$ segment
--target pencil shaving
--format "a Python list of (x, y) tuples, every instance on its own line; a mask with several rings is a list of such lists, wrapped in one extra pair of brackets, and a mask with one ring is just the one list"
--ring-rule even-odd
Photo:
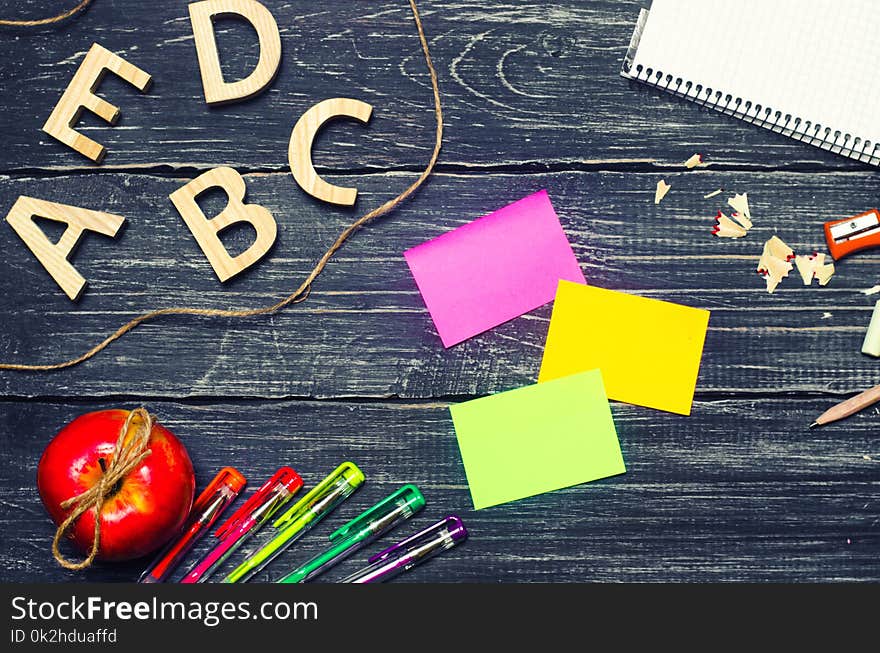
[(777, 278), (780, 280), (787, 277), (794, 266), (789, 262), (775, 257), (771, 257), (764, 261), (764, 265), (762, 266), (768, 276)]
[(818, 280), (820, 286), (826, 286), (834, 272), (834, 267), (833, 263), (825, 264), (826, 254), (816, 252), (812, 256), (802, 255), (796, 256), (795, 261), (796, 266), (805, 286), (811, 285), (814, 278)]
[(728, 199), (728, 205), (732, 207), (735, 212), (733, 215), (736, 220), (747, 230), (752, 228), (752, 223), (749, 204), (748, 202), (747, 193), (737, 194), (733, 197)]
[(657, 183), (654, 201), (655, 205), (660, 203), (660, 202), (670, 190), (671, 186), (661, 179)]
[(707, 194), (703, 196), (703, 199), (709, 199), (719, 195), (724, 192), (724, 188), (720, 188)]
[(731, 218), (741, 225), (747, 231), (752, 228), (752, 224), (750, 220), (747, 219), (736, 211), (731, 214)]
[[(738, 194), (733, 197), (728, 199), (728, 204), (737, 210), (729, 216), (726, 216), (720, 209), (716, 217), (716, 226), (713, 230), (713, 234), (719, 237), (738, 238), (745, 236), (753, 225), (749, 215), (749, 209), (746, 194)], [(720, 189), (703, 197), (707, 198), (713, 197), (724, 191)]]
[(795, 260), (795, 264), (798, 271), (801, 276), (805, 286), (809, 286), (812, 282), (815, 273), (813, 261), (809, 256), (803, 255), (798, 255)]
[(794, 258), (794, 251), (783, 242), (778, 236), (775, 235), (765, 242), (765, 254), (769, 253), (771, 256), (788, 261)]
[(781, 281), (781, 278), (774, 277), (767, 274), (765, 277), (767, 293), (772, 294)]
[(695, 153), (690, 157), (686, 160), (684, 164), (687, 169), (691, 169), (703, 163), (703, 159), (701, 154)]
[(747, 230), (719, 211), (715, 219), (716, 223), (711, 232), (718, 237), (735, 238), (741, 238), (747, 234)]
[(819, 282), (819, 286), (826, 286), (835, 272), (835, 267), (833, 263), (819, 266), (815, 273), (815, 275)]
[(766, 241), (756, 269), (758, 273), (764, 276), (768, 293), (772, 294), (782, 280), (789, 275), (794, 266), (790, 261), (795, 258), (794, 251), (775, 235)]

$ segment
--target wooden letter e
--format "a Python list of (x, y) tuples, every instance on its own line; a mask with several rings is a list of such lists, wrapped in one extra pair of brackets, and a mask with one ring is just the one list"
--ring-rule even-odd
[(107, 71), (112, 72), (144, 92), (150, 84), (152, 76), (94, 42), (65, 91), (44, 125), (42, 130), (95, 162), (99, 162), (103, 159), (105, 152), (104, 146), (90, 138), (75, 131), (74, 126), (79, 119), (83, 109), (87, 109), (112, 125), (119, 118), (119, 109), (115, 106), (94, 94)]
[[(245, 182), (236, 171), (228, 167), (219, 167), (206, 172), (174, 192), (169, 197), (193, 234), (221, 282), (226, 281), (251, 266), (264, 256), (274, 243), (277, 233), (277, 225), (271, 213), (262, 206), (243, 203), (246, 192)], [(218, 236), (221, 231), (238, 222), (249, 222), (257, 232), (256, 240), (247, 250), (234, 257), (230, 255)], [(197, 195), (212, 187), (221, 187), (228, 195), (228, 205), (215, 217), (208, 220), (196, 202)]]

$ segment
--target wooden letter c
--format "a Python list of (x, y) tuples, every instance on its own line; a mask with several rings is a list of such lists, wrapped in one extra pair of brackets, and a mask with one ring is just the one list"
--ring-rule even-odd
[(295, 180), (304, 191), (319, 199), (330, 203), (347, 206), (354, 205), (358, 192), (356, 188), (349, 188), (332, 185), (320, 177), (315, 170), (311, 158), (312, 145), (317, 132), (326, 121), (338, 117), (354, 118), (362, 123), (367, 123), (371, 117), (372, 106), (359, 100), (346, 98), (332, 98), (318, 103), (305, 112), (295, 125), (291, 135), (288, 153), (290, 168)]

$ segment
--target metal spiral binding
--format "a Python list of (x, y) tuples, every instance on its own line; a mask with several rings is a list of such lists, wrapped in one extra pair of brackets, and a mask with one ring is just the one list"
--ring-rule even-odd
[(624, 76), (684, 99), (703, 107), (709, 108), (751, 124), (773, 131), (831, 152), (874, 165), (880, 165), (880, 142), (874, 142), (793, 116), (720, 91), (640, 65), (631, 66), (631, 57), (626, 58), (623, 68)]

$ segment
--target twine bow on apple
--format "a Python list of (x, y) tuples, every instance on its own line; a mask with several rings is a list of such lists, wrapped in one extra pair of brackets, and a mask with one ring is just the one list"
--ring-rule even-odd
[[(191, 461), (181, 442), (169, 431), (163, 427), (142, 407), (131, 411), (117, 410), (99, 411), (80, 416), (60, 431), (47, 447), (38, 463), (37, 482), (42, 500), (57, 527), (52, 546), (53, 555), (60, 565), (72, 571), (87, 568), (96, 560), (125, 560), (143, 556), (161, 547), (179, 530), (191, 508), (195, 489), (195, 480)], [(59, 545), (65, 534), (87, 555), (82, 561), (71, 561), (60, 552)]]

